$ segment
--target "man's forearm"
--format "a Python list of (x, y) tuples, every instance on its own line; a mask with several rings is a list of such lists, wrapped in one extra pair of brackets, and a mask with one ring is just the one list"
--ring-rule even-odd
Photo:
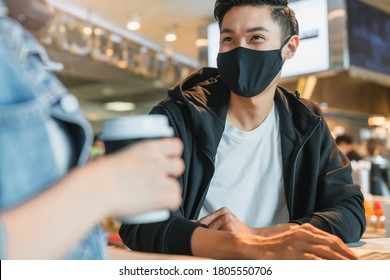
[(229, 232), (225, 231), (221, 231), (198, 227), (193, 233), (191, 243), (192, 252), (194, 256), (205, 257), (216, 259), (241, 259), (242, 257), (239, 253), (240, 243), (238, 238), (233, 234)]
[(268, 237), (282, 233), (287, 231), (295, 227), (297, 227), (300, 225), (296, 223), (287, 223), (285, 224), (279, 224), (272, 226), (260, 228), (252, 228), (254, 234), (263, 237)]

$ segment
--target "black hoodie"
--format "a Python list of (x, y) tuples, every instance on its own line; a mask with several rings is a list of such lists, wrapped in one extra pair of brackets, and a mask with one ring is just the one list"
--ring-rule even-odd
[[(337, 149), (320, 109), (316, 104), (299, 98), (299, 93), (293, 94), (278, 86), (274, 98), (280, 119), (280, 123), (283, 169), (286, 199), (290, 215), (290, 222), (300, 223), (309, 223), (321, 229), (338, 236), (345, 242), (351, 242), (359, 240), (365, 229), (365, 217), (362, 194), (359, 186), (352, 183), (350, 164), (346, 157)], [(166, 221), (158, 223), (139, 225), (122, 225), (119, 232), (124, 243), (131, 249), (140, 251), (179, 254), (191, 254), (191, 237), (194, 230), (200, 225), (189, 220), (197, 219), (214, 172), (214, 162), (218, 146), (223, 133), (230, 96), (230, 92), (221, 81), (217, 68), (203, 68), (189, 77), (185, 81), (169, 91), (169, 97), (153, 108), (151, 114), (163, 114), (167, 116), (176, 134), (184, 143), (183, 157), (186, 167), (183, 175), (179, 178), (182, 188), (183, 202), (181, 207)]]

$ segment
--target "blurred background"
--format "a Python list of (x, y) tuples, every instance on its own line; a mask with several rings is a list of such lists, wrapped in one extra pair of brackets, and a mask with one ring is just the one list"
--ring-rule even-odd
[[(52, 60), (63, 63), (64, 69), (56, 74), (81, 101), (83, 109), (96, 133), (100, 131), (102, 120), (124, 115), (148, 113), (151, 107), (163, 99), (168, 89), (198, 68), (208, 66), (214, 67), (219, 40), (219, 31), (213, 16), (214, 0), (110, 0), (48, 0), (57, 11), (53, 23), (39, 38), (46, 47)], [(284, 65), (282, 85), (292, 90), (298, 89), (303, 97), (311, 99), (320, 104), (333, 135), (349, 134), (354, 138), (357, 150), (363, 155), (369, 155), (366, 149), (367, 139), (378, 139), (382, 154), (388, 154), (390, 149), (390, 51), (390, 0), (300, 0), (290, 2), (290, 6), (295, 10), (300, 24), (301, 45), (295, 58)]]

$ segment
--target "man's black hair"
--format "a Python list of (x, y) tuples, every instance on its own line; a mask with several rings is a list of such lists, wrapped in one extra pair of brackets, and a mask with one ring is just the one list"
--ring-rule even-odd
[(288, 3), (287, 0), (216, 0), (215, 4), (214, 15), (215, 19), (218, 21), (220, 28), (222, 25), (222, 21), (226, 13), (232, 8), (238, 6), (265, 6), (270, 8), (272, 15), (273, 20), (279, 24), (282, 30), (282, 40), (283, 40), (293, 35), (299, 35), (299, 28), (295, 13), (292, 9), (288, 7)]
[(340, 135), (336, 137), (335, 141), (337, 144), (344, 143), (348, 144), (352, 144), (354, 143), (353, 138), (352, 136), (345, 134), (344, 135)]

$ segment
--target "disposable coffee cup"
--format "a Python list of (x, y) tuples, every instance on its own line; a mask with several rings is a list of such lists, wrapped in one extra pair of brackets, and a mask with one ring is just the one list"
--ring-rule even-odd
[[(128, 116), (104, 121), (103, 124), (102, 132), (98, 138), (105, 143), (105, 153), (110, 154), (118, 151), (128, 146), (143, 140), (158, 139), (168, 137), (172, 137), (174, 134), (173, 128), (169, 126), (168, 118), (164, 115), (137, 115), (133, 116)], [(115, 217), (120, 221), (127, 224), (136, 224), (151, 223), (163, 221), (169, 218), (170, 214), (169, 209), (162, 209), (160, 210), (152, 211), (129, 217)], [(133, 182), (129, 182), (130, 185)]]

